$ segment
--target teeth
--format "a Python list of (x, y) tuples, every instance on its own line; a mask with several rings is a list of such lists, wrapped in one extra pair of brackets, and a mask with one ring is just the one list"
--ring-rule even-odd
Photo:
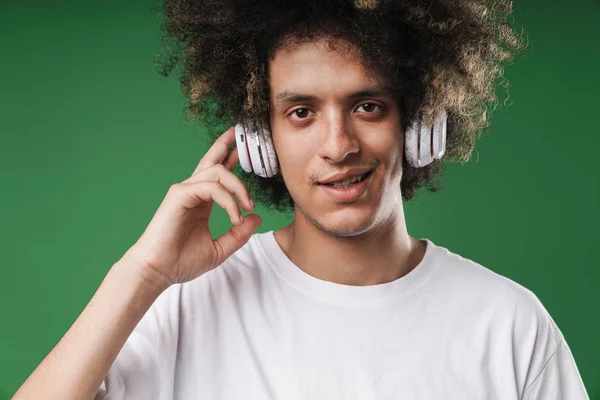
[(340, 182), (330, 183), (329, 185), (333, 187), (343, 188), (347, 188), (348, 187), (352, 184), (356, 182), (361, 181), (365, 178), (366, 174), (367, 173), (360, 175), (359, 175), (352, 177)]

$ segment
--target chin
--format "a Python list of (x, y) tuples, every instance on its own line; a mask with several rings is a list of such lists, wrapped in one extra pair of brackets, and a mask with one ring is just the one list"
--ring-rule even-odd
[(363, 209), (359, 210), (351, 210), (349, 209), (341, 210), (325, 215), (317, 217), (312, 216), (300, 209), (305, 218), (319, 230), (330, 235), (338, 237), (349, 237), (361, 235), (373, 229), (375, 222), (374, 214)]

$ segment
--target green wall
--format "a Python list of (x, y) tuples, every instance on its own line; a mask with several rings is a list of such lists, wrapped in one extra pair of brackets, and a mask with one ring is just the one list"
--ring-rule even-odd
[[(184, 102), (176, 78), (163, 79), (154, 69), (153, 56), (159, 51), (158, 17), (148, 12), (153, 0), (86, 2), (12, 2), (0, 1), (0, 202), (1, 275), (0, 280), (0, 398), (9, 398), (73, 323), (109, 269), (142, 233), (171, 184), (188, 178), (207, 147), (202, 128), (185, 123)], [(529, 54), (507, 69), (512, 105), (497, 110), (470, 163), (449, 166), (444, 190), (437, 194), (423, 193), (405, 207), (410, 234), (425, 237), (518, 282), (534, 291), (561, 328), (572, 350), (592, 400), (600, 398), (600, 306), (598, 171), (596, 161), (600, 148), (597, 105), (600, 88), (600, 7), (596, 0), (574, 0), (568, 3), (525, 0), (516, 5), (515, 21), (527, 29), (530, 39)], [(286, 225), (291, 217), (264, 213), (260, 232)], [(216, 211), (212, 224), (216, 235), (229, 229), (225, 212)]]

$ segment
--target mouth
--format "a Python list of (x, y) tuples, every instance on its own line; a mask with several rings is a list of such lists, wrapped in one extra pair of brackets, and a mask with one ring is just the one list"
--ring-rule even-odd
[(368, 188), (370, 187), (374, 170), (358, 175), (355, 175), (344, 180), (324, 183), (319, 184), (320, 192), (330, 199), (339, 204), (344, 203), (350, 203), (361, 200), (368, 192)]
[(370, 171), (363, 174), (353, 176), (342, 181), (327, 183), (321, 183), (321, 185), (336, 188), (340, 188), (342, 189), (349, 188), (367, 179), (371, 175), (373, 171)]

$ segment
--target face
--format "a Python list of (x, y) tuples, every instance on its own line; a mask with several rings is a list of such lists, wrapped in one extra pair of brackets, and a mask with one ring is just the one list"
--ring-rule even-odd
[[(391, 93), (385, 87), (382, 80), (370, 73), (358, 59), (351, 47), (342, 47), (332, 50), (322, 42), (311, 42), (278, 52), (270, 63), (271, 130), (283, 178), (290, 193), (296, 204), (295, 219), (304, 218), (319, 229), (337, 236), (352, 236), (393, 223), (402, 211), (400, 186), (404, 142), (399, 109)], [(360, 181), (351, 184), (346, 178)]]

